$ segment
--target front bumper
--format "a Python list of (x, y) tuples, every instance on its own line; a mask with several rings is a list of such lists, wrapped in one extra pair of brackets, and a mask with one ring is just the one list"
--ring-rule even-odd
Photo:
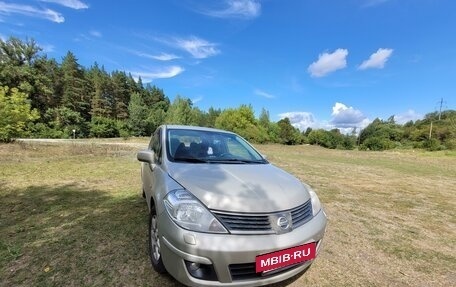
[[(286, 234), (250, 235), (215, 234), (200, 233), (186, 230), (179, 227), (171, 220), (165, 211), (159, 216), (159, 225), (162, 260), (167, 270), (175, 279), (188, 286), (257, 286), (269, 284), (285, 280), (307, 269), (313, 261), (308, 261), (289, 269), (266, 276), (238, 276), (233, 273), (233, 267), (242, 266), (248, 266), (255, 262), (255, 256), (300, 245), (311, 242), (317, 242), (317, 255), (321, 248), (321, 243), (325, 230), (327, 220), (323, 210), (307, 223)], [(217, 280), (213, 281), (197, 279), (188, 272), (185, 261), (213, 266)]]

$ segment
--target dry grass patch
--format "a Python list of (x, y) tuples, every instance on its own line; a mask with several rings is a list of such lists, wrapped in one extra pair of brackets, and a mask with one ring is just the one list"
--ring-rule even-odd
[[(146, 139), (135, 139), (131, 143), (120, 140), (100, 141), (79, 141), (68, 144), (19, 143), (0, 146), (0, 286), (177, 286), (171, 277), (157, 275), (150, 266), (146, 252), (147, 226), (147, 208), (139, 193), (140, 185), (139, 164), (136, 160), (136, 151), (148, 145)], [(329, 223), (322, 253), (308, 272), (276, 286), (454, 286), (456, 281), (456, 213), (456, 156), (442, 153), (404, 152), (368, 152), (328, 150), (310, 146), (296, 146), (260, 145), (259, 149), (275, 164), (287, 170), (316, 189), (328, 215)]]
[(318, 192), (328, 214), (329, 222), (324, 251), (309, 273), (302, 277), (303, 281), (312, 285), (383, 286), (455, 286), (456, 253), (455, 249), (456, 237), (455, 209), (456, 205), (456, 157), (438, 155), (433, 157), (423, 153), (401, 152), (366, 152), (329, 150), (308, 146), (289, 147), (285, 150), (280, 146), (262, 146), (261, 151), (270, 156), (271, 161), (293, 173), (301, 179), (310, 183)]

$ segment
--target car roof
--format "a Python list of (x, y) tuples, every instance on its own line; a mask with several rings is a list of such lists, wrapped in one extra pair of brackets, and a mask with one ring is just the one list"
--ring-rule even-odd
[(166, 129), (172, 129), (189, 130), (208, 131), (215, 132), (219, 132), (235, 134), (232, 132), (220, 129), (205, 127), (198, 126), (184, 125), (164, 125), (162, 126)]

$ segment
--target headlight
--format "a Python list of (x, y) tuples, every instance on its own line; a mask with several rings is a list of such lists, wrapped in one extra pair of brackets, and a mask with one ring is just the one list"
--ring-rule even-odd
[(316, 193), (311, 189), (309, 189), (309, 193), (311, 198), (312, 212), (313, 216), (315, 216), (321, 209), (321, 203)]
[(175, 223), (181, 227), (193, 231), (215, 233), (227, 233), (227, 231), (224, 227), (201, 202), (198, 201), (192, 194), (185, 190), (174, 190), (167, 194), (164, 200), (165, 207), (168, 213)]

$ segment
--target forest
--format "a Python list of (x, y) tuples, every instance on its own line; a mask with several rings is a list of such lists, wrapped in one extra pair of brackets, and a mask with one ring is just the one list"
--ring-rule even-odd
[(287, 117), (276, 122), (270, 120), (269, 112), (263, 108), (257, 119), (252, 105), (244, 104), (234, 108), (221, 109), (214, 107), (204, 111), (195, 106), (190, 99), (177, 94), (172, 102), (159, 87), (142, 83), (141, 79), (135, 79), (124, 71), (107, 71), (96, 62), (91, 67), (84, 67), (79, 64), (76, 55), (69, 51), (60, 61), (48, 57), (33, 39), (22, 40), (14, 37), (4, 40), (0, 38), (0, 142), (10, 142), (17, 138), (96, 138), (149, 136), (160, 124), (180, 124), (213, 127), (232, 131), (255, 143), (277, 143), (289, 145), (304, 144), (318, 145), (333, 149), (385, 150), (399, 148), (419, 148), (431, 150), (456, 149), (456, 110), (448, 110), (428, 113), (420, 120), (408, 122), (402, 125), (397, 123), (392, 115), (388, 120), (376, 119), (360, 131), (354, 130), (349, 134), (343, 134), (337, 129), (329, 130), (308, 128), (304, 131), (295, 128)]

